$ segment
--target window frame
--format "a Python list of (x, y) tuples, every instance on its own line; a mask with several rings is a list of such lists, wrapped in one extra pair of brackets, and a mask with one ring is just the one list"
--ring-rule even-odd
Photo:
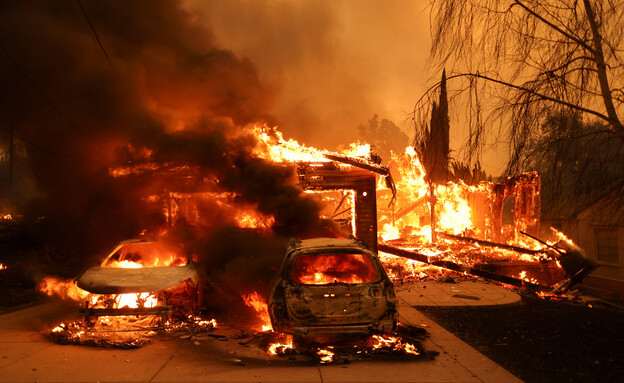
[[(600, 226), (594, 228), (595, 251), (597, 263), (601, 265), (617, 267), (621, 267), (621, 253), (620, 244), (619, 231), (617, 226)], [(599, 232), (606, 232), (615, 233), (615, 254), (616, 258), (615, 262), (609, 259), (600, 259), (601, 254), (600, 250), (605, 248), (609, 249), (612, 247), (610, 243), (604, 244), (603, 242), (602, 247), (599, 241)], [(602, 252), (603, 256), (607, 255), (606, 256), (610, 258), (611, 254)], [(614, 238), (603, 238), (603, 241), (606, 240), (610, 241)]]

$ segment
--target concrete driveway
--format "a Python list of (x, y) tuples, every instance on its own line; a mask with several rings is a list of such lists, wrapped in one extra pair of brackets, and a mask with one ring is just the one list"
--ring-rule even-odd
[[(321, 364), (299, 355), (295, 360), (269, 355), (253, 343), (244, 344), (236, 335), (239, 329), (221, 323), (214, 333), (225, 337), (201, 336), (183, 339), (177, 336), (165, 336), (140, 348), (129, 350), (80, 346), (67, 346), (56, 344), (43, 335), (41, 331), (54, 327), (60, 320), (77, 318), (76, 306), (55, 300), (0, 316), (0, 382), (184, 382), (420, 382), (520, 382), (517, 378), (430, 320), (414, 308), (423, 298), (422, 289), (398, 288), (400, 320), (403, 324), (424, 325), (431, 335), (423, 344), (425, 350), (440, 352), (436, 357), (411, 358), (392, 355), (376, 355), (370, 358), (350, 360), (348, 364)], [(475, 296), (476, 287), (471, 285), (471, 294), (455, 294), (466, 301), (465, 295)], [(489, 298), (492, 291), (482, 290)], [(457, 290), (461, 286), (451, 286)]]

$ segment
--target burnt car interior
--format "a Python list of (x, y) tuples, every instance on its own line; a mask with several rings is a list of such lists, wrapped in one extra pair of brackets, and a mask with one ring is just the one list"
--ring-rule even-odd
[(344, 254), (322, 254), (306, 255), (298, 257), (294, 262), (290, 275), (292, 281), (296, 283), (317, 285), (321, 284), (342, 283), (368, 283), (378, 281), (380, 277), (378, 272), (371, 260), (367, 255), (362, 254), (342, 253)]

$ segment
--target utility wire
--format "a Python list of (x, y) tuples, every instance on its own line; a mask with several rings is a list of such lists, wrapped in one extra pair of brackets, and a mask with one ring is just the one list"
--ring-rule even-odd
[[(16, 138), (28, 145), (39, 150), (58, 157), (70, 159), (88, 160), (88, 158), (64, 154), (51, 150), (39, 145), (26, 140), (19, 136), (13, 131), (12, 133), (14, 136)], [(9, 128), (2, 127), (2, 129), (10, 133), (12, 132)]]
[(113, 65), (103, 45), (100, 40), (98, 35), (94, 27), (87, 14), (85, 9), (82, 4), (80, 0), (76, 0), (84, 16), (92, 31), (94, 35), (96, 40), (105, 56), (111, 67), (112, 69)]
[(51, 108), (59, 114), (69, 125), (71, 127), (79, 132), (92, 143), (103, 151), (107, 152), (110, 151), (100, 144), (91, 137), (85, 133), (82, 129), (66, 116), (43, 92), (30, 78), (22, 69), (18, 64), (4, 48), (1, 44), (0, 49), (7, 57), (25, 79), (35, 90)]

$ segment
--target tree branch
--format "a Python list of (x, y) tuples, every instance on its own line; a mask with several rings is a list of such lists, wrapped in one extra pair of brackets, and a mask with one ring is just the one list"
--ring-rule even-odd
[(521, 7), (528, 13), (541, 21), (564, 36), (580, 45), (592, 53), (595, 54), (594, 48), (589, 45), (581, 39), (565, 31), (559, 27), (543, 17), (528, 7), (522, 2), (518, 0), (514, 0), (514, 3)]
[(449, 76), (446, 78), (449, 80), (462, 77), (467, 78), (476, 78), (481, 79), (515, 89), (538, 97), (543, 100), (550, 101), (558, 104), (563, 105), (575, 110), (594, 115), (610, 123), (609, 117), (597, 111), (590, 109), (543, 94), (522, 86), (513, 84), (477, 73), (462, 73)]

